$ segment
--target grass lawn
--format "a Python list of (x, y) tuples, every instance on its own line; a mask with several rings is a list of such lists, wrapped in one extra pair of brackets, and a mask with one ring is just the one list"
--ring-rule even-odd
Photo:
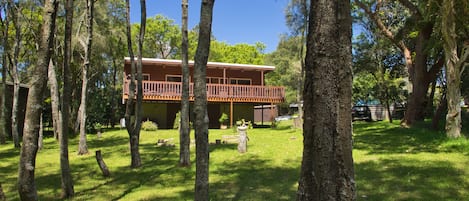
[[(357, 190), (359, 200), (469, 200), (469, 139), (452, 140), (446, 139), (443, 133), (425, 130), (422, 126), (410, 129), (404, 129), (395, 124), (384, 122), (354, 122), (354, 153)], [(130, 157), (128, 146), (128, 137), (125, 130), (107, 130), (101, 139), (97, 139), (96, 135), (88, 135), (88, 147), (91, 154), (84, 156), (77, 156), (78, 137), (70, 139), (70, 159), (76, 196), (74, 200), (193, 200), (195, 172), (195, 155), (190, 156), (193, 162), (192, 168), (181, 168), (177, 166), (179, 149), (178, 144), (178, 134), (176, 130), (162, 130), (141, 133), (141, 145), (140, 149), (144, 167), (137, 169), (129, 169)], [(277, 129), (249, 129), (248, 153), (238, 154), (236, 144), (210, 145), (210, 195), (212, 200), (294, 200), (300, 168), (302, 149), (302, 138), (301, 131), (290, 128), (291, 121), (282, 122)], [(44, 148), (38, 153), (36, 165), (36, 183), (40, 200), (59, 200), (60, 186), (59, 152), (57, 142), (51, 137), (44, 139)], [(19, 150), (15, 150), (11, 142), (6, 145), (0, 145), (0, 180), (8, 200), (19, 200), (16, 187)], [(107, 178), (102, 177), (94, 155), (95, 150), (101, 150), (105, 161), (111, 172), (111, 177)], [(234, 129), (226, 130), (210, 130), (210, 142), (213, 143), (223, 135), (235, 135)], [(157, 146), (157, 139), (170, 139), (176, 146)], [(195, 152), (193, 144), (190, 151)]]

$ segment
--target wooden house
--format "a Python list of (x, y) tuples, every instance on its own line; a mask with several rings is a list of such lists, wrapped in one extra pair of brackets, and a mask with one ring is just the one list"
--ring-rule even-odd
[[(219, 128), (220, 124), (218, 120), (222, 113), (226, 113), (229, 118), (229, 125), (231, 126), (238, 120), (243, 119), (254, 122), (254, 107), (261, 105), (274, 105), (284, 101), (285, 92), (283, 87), (273, 86), (265, 86), (264, 79), (265, 74), (274, 70), (274, 66), (253, 65), (245, 64), (235, 64), (215, 62), (208, 62), (206, 72), (207, 92), (209, 124), (209, 128)], [(176, 114), (180, 109), (180, 103), (182, 91), (182, 64), (180, 60), (155, 59), (142, 58), (143, 84), (143, 120), (150, 120), (156, 122), (159, 128), (172, 128)], [(130, 58), (125, 58), (124, 72), (123, 101), (128, 100), (130, 68)], [(190, 75), (190, 85), (189, 90), (191, 105), (194, 101), (193, 88), (193, 72), (194, 62), (189, 61)]]

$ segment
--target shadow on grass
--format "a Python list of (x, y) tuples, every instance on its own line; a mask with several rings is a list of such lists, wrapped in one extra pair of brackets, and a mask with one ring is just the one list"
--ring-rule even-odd
[(422, 126), (418, 126), (414, 128), (403, 128), (396, 125), (383, 122), (375, 122), (371, 123), (358, 123), (354, 124), (354, 149), (368, 150), (370, 154), (381, 154), (404, 153), (433, 152), (439, 152), (439, 146), (447, 140), (446, 136), (443, 133), (427, 129)]
[(428, 161), (423, 164), (419, 164), (415, 161), (410, 159), (391, 159), (374, 160), (355, 164), (355, 168), (357, 184), (358, 199), (361, 200), (467, 200), (467, 193), (463, 192), (469, 185), (463, 172), (455, 168), (449, 162), (435, 161)]

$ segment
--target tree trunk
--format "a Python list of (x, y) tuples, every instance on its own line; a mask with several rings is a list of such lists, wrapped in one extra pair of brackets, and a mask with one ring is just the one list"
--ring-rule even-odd
[(11, 120), (12, 124), (11, 126), (12, 136), (15, 148), (19, 148), (20, 146), (18, 126), (18, 112), (20, 84), (18, 68), (18, 61), (19, 53), (21, 45), (22, 35), (21, 36), (22, 29), (21, 25), (18, 20), (18, 13), (21, 10), (10, 0), (8, 3), (9, 11), (15, 30), (15, 41), (13, 49), (13, 53), (12, 58), (10, 57), (11, 74), (13, 81), (13, 96), (12, 113)]
[(446, 126), (445, 124), (446, 135), (451, 138), (456, 138), (461, 137), (461, 108), (460, 104), (461, 100), (460, 81), (461, 83), (460, 74), (460, 68), (457, 64), (459, 60), (457, 52), (456, 29), (455, 15), (454, 4), (454, 0), (444, 0), (442, 4), (442, 17), (441, 30), (443, 38), (443, 45), (445, 52), (446, 65), (447, 97), (447, 105)]
[(351, 57), (351, 28), (350, 1), (338, 1), (318, 0), (311, 2), (309, 28), (307, 46), (304, 93), (304, 123), (303, 127), (304, 143), (303, 157), (297, 195), (297, 200), (356, 200), (352, 154), (351, 105), (352, 78)]
[(78, 154), (80, 155), (87, 154), (88, 152), (86, 134), (86, 127), (87, 113), (86, 108), (88, 84), (88, 70), (90, 69), (91, 55), (93, 35), (93, 29), (94, 7), (94, 0), (87, 0), (87, 9), (86, 13), (87, 19), (86, 25), (87, 29), (87, 39), (84, 43), (83, 46), (85, 50), (84, 53), (84, 63), (82, 67), (82, 86), (81, 99), (79, 111), (80, 131), (80, 136)]
[(51, 102), (52, 118), (53, 126), (54, 138), (58, 139), (59, 133), (63, 129), (61, 128), (62, 124), (62, 118), (61, 116), (59, 106), (60, 108), (60, 100), (59, 89), (55, 68), (52, 61), (52, 59), (49, 63), (48, 72), (48, 79), (51, 97)]
[(194, 103), (195, 123), (196, 153), (196, 169), (195, 192), (195, 201), (204, 201), (209, 200), (209, 158), (208, 135), (208, 128), (209, 120), (207, 110), (206, 74), (206, 69), (210, 48), (212, 19), (214, 0), (202, 0), (201, 5), (201, 10), (199, 28), (199, 38), (195, 57), (194, 72), (194, 94), (195, 98)]
[(190, 136), (189, 101), (189, 83), (190, 75), (188, 61), (188, 21), (188, 0), (182, 0), (182, 42), (181, 46), (182, 64), (182, 74), (183, 74), (181, 106), (180, 125), (180, 153), (179, 166), (184, 167), (190, 167)]
[(70, 198), (74, 196), (74, 189), (70, 166), (69, 163), (68, 137), (69, 133), (69, 123), (71, 95), (71, 91), (70, 87), (71, 79), (70, 80), (71, 75), (70, 71), (71, 55), (72, 23), (73, 25), (73, 0), (66, 0), (65, 5), (65, 25), (64, 48), (63, 71), (63, 90), (61, 102), (60, 121), (59, 141), (60, 151), (61, 180), (61, 186), (62, 190), (61, 197), (62, 199), (66, 199)]
[[(0, 119), (0, 144), (6, 144), (6, 139), (8, 134), (6, 127), (6, 121), (7, 115), (6, 111), (7, 105), (6, 101), (7, 87), (6, 81), (7, 71), (7, 56), (6, 54), (2, 54), (2, 86), (3, 94), (2, 98), (1, 103), (2, 104), (0, 110), (1, 110)], [(2, 35), (3, 39), (2, 41), (2, 45), (4, 52), (8, 52), (9, 50), (8, 42), (9, 24), (10, 19), (9, 18), (9, 10), (4, 8), (5, 16), (2, 16), (3, 12), (0, 12), (0, 19), (2, 26)], [(2, 4), (5, 6), (6, 3)]]
[(102, 172), (104, 177), (108, 177), (110, 176), (110, 172), (108, 168), (103, 159), (101, 152), (101, 150), (97, 150), (96, 153), (95, 157), (96, 157), (97, 162)]
[(52, 53), (53, 47), (55, 24), (56, 15), (58, 4), (56, 0), (52, 0), (48, 1), (45, 1), (43, 17), (43, 22), (38, 53), (38, 63), (32, 70), (27, 103), (26, 110), (24, 131), (23, 138), (23, 144), (20, 155), (18, 181), (18, 190), (21, 200), (38, 200), (38, 199), (34, 177), (36, 156), (37, 152), (39, 124), (43, 101), (43, 93), (44, 95), (47, 79), (47, 74), (48, 64)]
[(439, 125), (440, 119), (444, 111), (447, 107), (446, 90), (444, 90), (440, 102), (439, 106), (438, 106), (436, 111), (433, 116), (432, 121), (432, 129), (436, 131), (440, 130), (439, 129)]
[(6, 201), (6, 197), (3, 191), (3, 189), (1, 183), (0, 184), (0, 201)]
[[(141, 159), (139, 151), (139, 138), (141, 125), (142, 103), (143, 96), (142, 83), (142, 51), (145, 31), (146, 25), (146, 4), (145, 0), (140, 0), (141, 8), (141, 24), (139, 33), (137, 50), (138, 52), (138, 62), (137, 66), (135, 65), (134, 56), (132, 48), (130, 24), (130, 5), (129, 0), (126, 0), (126, 19), (127, 23), (126, 27), (127, 31), (127, 40), (128, 50), (131, 61), (131, 79), (129, 89), (130, 91), (126, 106), (126, 112), (125, 116), (126, 128), (129, 134), (129, 139), (131, 155), (131, 168), (136, 168), (142, 165)], [(134, 104), (135, 94), (135, 74), (137, 74), (137, 94), (136, 101)]]

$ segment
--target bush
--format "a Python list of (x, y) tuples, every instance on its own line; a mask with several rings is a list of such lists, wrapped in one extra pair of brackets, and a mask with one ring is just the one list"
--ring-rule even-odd
[(158, 128), (157, 124), (149, 120), (145, 121), (144, 121), (141, 126), (141, 130), (148, 131), (154, 131), (158, 130)]
[(178, 111), (175, 116), (174, 122), (173, 125), (173, 129), (179, 129), (180, 125), (181, 112), (179, 111)]
[(227, 114), (226, 113), (222, 113), (219, 119), (220, 124), (226, 124), (228, 122), (229, 118)]

